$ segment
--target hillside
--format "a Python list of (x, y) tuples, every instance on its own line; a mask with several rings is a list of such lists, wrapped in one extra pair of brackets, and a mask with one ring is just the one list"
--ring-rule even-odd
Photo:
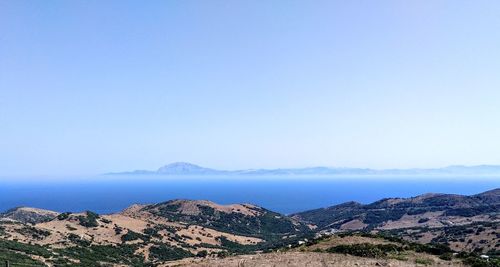
[(307, 232), (309, 228), (302, 224), (287, 217), (282, 215), (251, 204), (240, 204), (224, 206), (207, 201), (197, 201), (175, 200), (144, 207), (140, 211), (145, 212), (174, 221), (181, 221), (190, 224), (195, 224), (225, 232), (228, 231), (235, 234), (258, 237), (268, 240), (294, 234)]
[[(296, 242), (297, 238), (311, 232), (307, 226), (288, 217), (251, 204), (220, 205), (209, 201), (173, 200), (167, 202), (151, 205), (134, 205), (119, 213), (106, 215), (100, 215), (89, 211), (81, 213), (58, 213), (44, 210), (23, 208), (9, 211), (3, 214), (0, 223), (0, 251), (19, 252), (16, 256), (31, 255), (26, 257), (49, 264), (65, 264), (74, 266), (76, 262), (86, 267), (97, 260), (104, 262), (117, 263), (136, 266), (159, 263), (198, 255), (242, 253), (266, 249), (288, 243)], [(30, 211), (29, 216), (25, 215)]]
[(301, 244), (281, 249), (272, 253), (234, 256), (222, 259), (218, 258), (196, 259), (191, 258), (172, 262), (164, 266), (190, 266), (205, 267), (218, 266), (223, 267), (256, 266), (275, 266), (279, 267), (298, 266), (310, 266), (314, 267), (333, 266), (388, 266), (399, 267), (422, 266), (498, 266), (499, 262), (493, 259), (485, 260), (468, 253), (462, 253), (454, 256), (451, 250), (445, 246), (437, 245), (425, 245), (409, 242), (395, 238), (380, 235), (349, 233), (345, 233), (337, 235), (323, 237), (308, 241)]
[(334, 206), (296, 213), (291, 215), (295, 219), (316, 225), (320, 229), (326, 229), (331, 228), (345, 230), (380, 229), (387, 229), (419, 227), (438, 227), (465, 224), (477, 221), (495, 221), (499, 220), (500, 202), (500, 188), (472, 196), (467, 196), (447, 194), (426, 194), (410, 198), (389, 198), (380, 200), (370, 204), (364, 205), (354, 202), (350, 202)]
[(0, 214), (0, 219), (9, 219), (14, 221), (18, 221), (24, 223), (29, 223), (34, 224), (52, 220), (60, 213), (52, 211), (40, 209), (27, 207), (17, 207), (19, 208), (14, 208)]
[(426, 194), (410, 198), (393, 198), (383, 199), (367, 205), (351, 202), (324, 208), (292, 214), (291, 217), (308, 224), (316, 225), (318, 232), (341, 231), (355, 231), (384, 232), (420, 243), (442, 243), (460, 251), (469, 251), (483, 252), (496, 251), (500, 245), (500, 237), (497, 233), (500, 225), (500, 188), (479, 194), (470, 196), (446, 194)]
[[(471, 196), (436, 194), (427, 194), (410, 198), (395, 198), (383, 199), (367, 205), (350, 202), (326, 208), (307, 211), (287, 216), (250, 204), (221, 205), (207, 200), (188, 200), (178, 199), (150, 205), (133, 205), (119, 213), (102, 215), (89, 211), (78, 213), (66, 212), (62, 213), (26, 207), (12, 209), (0, 215), (0, 259), (22, 264), (54, 266), (238, 266), (242, 261), (247, 266), (302, 266), (306, 261), (312, 266), (332, 265), (337, 266), (412, 266), (419, 262), (431, 265), (462, 266), (480, 262), (480, 266), (499, 266), (496, 258), (500, 253), (499, 217), (500, 189)], [(480, 258), (479, 254), (487, 254), (492, 257), (490, 262)], [(449, 256), (460, 251), (459, 256)]]

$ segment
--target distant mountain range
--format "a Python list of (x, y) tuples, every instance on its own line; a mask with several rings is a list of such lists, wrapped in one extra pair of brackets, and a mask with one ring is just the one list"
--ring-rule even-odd
[(378, 176), (448, 176), (493, 176), (500, 175), (500, 165), (487, 165), (467, 166), (457, 165), (440, 168), (430, 168), (426, 169), (422, 168), (404, 169), (388, 169), (378, 170), (366, 168), (347, 168), (325, 167), (294, 168), (274, 169), (258, 169), (236, 170), (231, 171), (227, 170), (220, 170), (198, 166), (194, 164), (183, 162), (176, 162), (164, 166), (155, 171), (147, 170), (137, 170), (129, 172), (121, 172), (107, 173), (107, 175), (192, 175), (196, 176), (209, 175), (247, 175), (251, 176), (276, 175), (333, 175)]

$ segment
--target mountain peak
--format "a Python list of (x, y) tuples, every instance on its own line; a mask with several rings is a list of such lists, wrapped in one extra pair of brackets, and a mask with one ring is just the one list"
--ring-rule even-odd
[(191, 163), (183, 162), (176, 162), (165, 165), (157, 170), (157, 173), (162, 174), (209, 174), (218, 173), (219, 171), (212, 169), (202, 167)]
[(187, 162), (175, 162), (168, 164), (162, 167), (163, 168), (182, 168), (186, 167), (193, 168), (202, 168), (201, 166)]
[(250, 204), (236, 204), (224, 205), (216, 203), (211, 201), (205, 200), (176, 199), (165, 202), (145, 207), (145, 209), (163, 209), (173, 213), (193, 215), (197, 215), (207, 208), (209, 208), (219, 212), (228, 213), (238, 213), (251, 216), (255, 216), (261, 214), (263, 208)]

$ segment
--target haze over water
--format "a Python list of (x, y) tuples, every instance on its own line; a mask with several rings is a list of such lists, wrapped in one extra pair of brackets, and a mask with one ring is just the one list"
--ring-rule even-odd
[(238, 177), (222, 176), (206, 177), (133, 175), (135, 176), (100, 176), (65, 179), (41, 179), (34, 177), (27, 179), (2, 179), (0, 189), (0, 211), (19, 206), (27, 206), (53, 210), (62, 212), (90, 210), (100, 213), (110, 213), (119, 211), (135, 203), (156, 203), (173, 199), (204, 199), (223, 204), (238, 203), (253, 203), (275, 211), (287, 214), (295, 212), (338, 204), (349, 201), (368, 203), (387, 197), (410, 197), (425, 193), (449, 193), (470, 195), (500, 187), (500, 179), (493, 177), (484, 178), (466, 177), (351, 177), (344, 176), (328, 177), (267, 176), (257, 177)]

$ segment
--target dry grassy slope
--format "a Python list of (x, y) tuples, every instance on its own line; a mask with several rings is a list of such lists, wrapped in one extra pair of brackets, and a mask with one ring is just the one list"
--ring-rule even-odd
[[(36, 209), (23, 208), (22, 213), (29, 211), (31, 218), (44, 216), (48, 214), (53, 217), (48, 222), (46, 218), (33, 225), (24, 224), (15, 220), (12, 211), (10, 218), (2, 218), (0, 238), (10, 240), (15, 240), (25, 243), (30, 243), (42, 245), (49, 245), (55, 248), (61, 248), (75, 246), (79, 244), (74, 240), (84, 240), (96, 245), (139, 244), (138, 253), (143, 253), (147, 258), (149, 245), (155, 242), (185, 249), (195, 254), (202, 250), (217, 251), (221, 249), (212, 248), (194, 247), (203, 243), (217, 246), (221, 245), (220, 237), (224, 237), (230, 241), (244, 245), (250, 245), (262, 242), (260, 238), (245, 236), (219, 231), (198, 225), (170, 220), (164, 217), (158, 216), (144, 209), (149, 206), (134, 205), (119, 213), (99, 216), (95, 221), (95, 226), (83, 226), (80, 218), (88, 218), (88, 213), (79, 213), (60, 215), (54, 212)], [(220, 205), (206, 201), (186, 201), (176, 200), (176, 204), (183, 206), (179, 213), (188, 213), (195, 216), (198, 212), (200, 207), (207, 206), (225, 213), (239, 213), (249, 216), (257, 216), (256, 207), (251, 205)], [(157, 234), (149, 235), (147, 241), (140, 238), (123, 242), (123, 236), (133, 232), (144, 236), (148, 230), (156, 229)], [(22, 212), (18, 209), (16, 213)]]
[(284, 253), (279, 253), (252, 255), (244, 255), (220, 259), (205, 259), (201, 260), (195, 259), (188, 259), (160, 266), (177, 266), (206, 267), (297, 267), (318, 267), (333, 266), (337, 267), (370, 266), (412, 267), (419, 266), (440, 266), (461, 267), (466, 266), (457, 261), (451, 262), (446, 262), (432, 256), (426, 256), (418, 259), (425, 259), (430, 261), (426, 264), (417, 264), (414, 259), (409, 259), (404, 261), (393, 259), (378, 259), (364, 258), (346, 255), (324, 253), (306, 252), (286, 252)]
[(500, 222), (500, 189), (496, 189), (472, 196), (466, 196), (446, 194), (427, 194), (410, 198), (393, 198), (383, 199), (367, 205), (363, 205), (354, 202), (350, 202), (330, 207), (302, 212), (291, 215), (296, 219), (307, 223), (311, 223), (323, 229), (334, 228), (345, 230), (376, 229), (381, 229), (385, 230), (418, 227), (429, 227), (433, 228), (454, 225), (464, 225), (476, 222)]
[[(242, 217), (251, 223), (262, 218), (285, 225), (284, 229), (293, 233), (305, 225), (259, 207), (248, 204), (222, 205), (207, 201), (175, 200), (153, 205), (134, 205), (119, 213), (99, 216), (91, 213), (61, 214), (49, 211), (29, 208), (18, 208), (2, 215), (0, 219), (0, 239), (17, 240), (21, 242), (45, 245), (55, 248), (78, 246), (82, 241), (96, 245), (136, 244), (136, 253), (144, 255), (145, 259), (150, 259), (150, 249), (156, 242), (183, 249), (195, 254), (201, 251), (219, 252), (221, 243), (221, 237), (233, 242), (245, 245), (257, 244), (265, 241), (260, 238), (238, 234), (230, 230), (233, 222), (238, 227), (245, 226), (246, 221), (241, 221)], [(425, 243), (443, 238), (456, 250), (481, 248), (486, 251), (493, 248), (498, 249), (498, 215), (491, 213), (474, 216), (445, 216), (443, 211), (429, 211), (412, 215), (406, 214), (397, 220), (387, 220), (377, 226), (377, 230), (394, 231), (408, 239)], [(406, 260), (384, 259), (369, 259), (325, 253), (313, 253), (315, 249), (325, 249), (334, 244), (373, 243), (387, 243), (387, 241), (354, 237), (344, 239), (332, 238), (325, 242), (301, 249), (275, 254), (251, 255), (232, 257), (224, 259), (186, 259), (175, 263), (199, 266), (283, 266), (304, 266), (309, 262), (309, 266), (356, 266), (368, 266), (375, 264), (390, 266), (415, 266), (415, 261), (421, 257), (428, 259), (436, 265), (441, 265), (442, 261), (433, 256), (410, 253), (405, 256)], [(448, 200), (442, 195), (424, 195), (407, 200), (403, 199), (388, 199), (377, 202), (373, 207), (380, 210), (409, 203), (417, 205), (438, 199), (440, 203)], [(340, 224), (346, 229), (356, 229), (363, 228), (367, 225), (360, 217)], [(338, 212), (347, 212), (351, 209), (358, 209), (363, 206), (354, 202), (335, 207)], [(453, 196), (450, 200), (453, 206), (468, 207), (478, 199), (473, 199), (466, 203), (453, 204), (459, 201), (461, 197)], [(497, 190), (480, 196), (493, 203), (497, 203)], [(32, 225), (16, 221), (24, 221), (38, 221)], [(468, 227), (474, 225), (472, 231), (456, 227)], [(430, 227), (416, 229), (414, 225)], [(488, 225), (476, 224), (487, 220)], [(215, 221), (222, 218), (222, 223)], [(422, 222), (423, 217), (428, 220)], [(447, 221), (443, 222), (444, 215)], [(483, 229), (478, 232), (479, 226)]]
[(135, 207), (126, 211), (127, 216), (144, 218), (149, 217), (159, 221), (183, 222), (190, 225), (196, 225), (222, 232), (231, 233), (235, 235), (241, 236), (254, 237), (238, 241), (241, 244), (255, 244), (264, 240), (279, 240), (290, 236), (291, 237), (309, 232), (311, 230), (307, 225), (290, 218), (254, 205), (246, 204), (220, 205), (209, 201), (174, 200), (142, 207)]
[[(336, 245), (347, 245), (367, 243), (370, 244), (396, 244), (385, 240), (358, 236), (351, 236), (341, 237), (335, 236), (308, 247), (304, 246), (284, 252), (271, 253), (267, 254), (245, 255), (238, 256), (221, 259), (186, 259), (169, 263), (161, 266), (173, 266), (214, 267), (242, 267), (273, 266), (277, 267), (296, 266), (322, 267), (327, 266), (388, 266), (399, 267), (422, 266), (454, 266), (458, 267), (465, 266), (463, 263), (457, 260), (449, 261), (442, 260), (435, 256), (421, 253), (409, 252), (384, 258), (366, 258), (347, 255), (315, 252), (319, 249), (324, 250)], [(425, 262), (426, 264), (419, 264), (419, 262)]]
[(19, 208), (14, 208), (5, 212), (0, 214), (0, 219), (7, 220), (12, 220), (21, 222), (26, 223), (30, 223), (32, 224), (41, 222), (51, 220), (56, 217), (59, 213), (57, 212), (46, 210), (28, 207), (17, 207)]
[(500, 226), (500, 189), (495, 189), (477, 195), (467, 196), (444, 194), (426, 194), (410, 198), (393, 198), (383, 199), (367, 205), (354, 202), (349, 202), (331, 207), (307, 211), (292, 215), (295, 219), (317, 226), (319, 230), (336, 229), (346, 231), (354, 230), (387, 231), (397, 234), (408, 240), (424, 243), (435, 242), (446, 243), (456, 250), (477, 251), (486, 252), (499, 249), (500, 235), (497, 234)]
[[(174, 200), (163, 203), (157, 205), (153, 205), (149, 212), (154, 211), (158, 211), (161, 207), (166, 205), (177, 206), (177, 213), (185, 215), (199, 215), (203, 212), (199, 207), (208, 207), (212, 208), (217, 211), (225, 213), (238, 213), (243, 214), (249, 216), (257, 216), (262, 214), (259, 207), (251, 204), (241, 204), (221, 205), (210, 201), (204, 200), (181, 200), (177, 199), (179, 200)], [(145, 206), (141, 208), (144, 210), (149, 206)]]
[(500, 249), (500, 223), (496, 222), (480, 222), (470, 224), (449, 226), (438, 228), (421, 228), (399, 229), (390, 231), (395, 235), (400, 236), (406, 240), (414, 242), (423, 243), (437, 242), (440, 243), (447, 243), (451, 249), (458, 251), (473, 251), (486, 253), (487, 252)]

